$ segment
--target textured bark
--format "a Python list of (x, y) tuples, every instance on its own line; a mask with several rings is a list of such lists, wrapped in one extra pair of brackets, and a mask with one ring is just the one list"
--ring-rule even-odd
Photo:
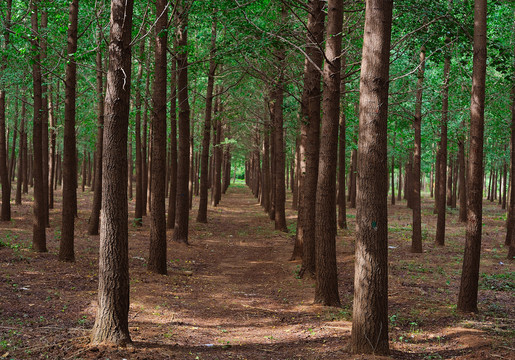
[[(38, 9), (38, 2), (34, 1), (31, 5), (32, 14), (31, 15), (31, 23), (33, 35), (31, 42), (34, 51), (32, 68), (34, 97), (33, 100), (34, 118), (33, 123), (33, 149), (41, 149), (42, 143), (42, 80), (40, 62), (39, 48)], [(32, 243), (34, 251), (39, 252), (47, 252), (45, 227), (46, 225), (44, 203), (42, 157), (41, 151), (35, 151), (32, 161), (34, 180), (34, 205), (33, 238)], [(29, 175), (29, 181), (33, 177)]]
[(132, 0), (111, 0), (111, 7), (109, 62), (106, 87), (102, 183), (102, 212), (99, 261), (98, 307), (95, 324), (92, 331), (91, 340), (92, 344), (106, 343), (123, 346), (131, 342), (128, 325), (129, 299), (128, 227), (127, 182), (127, 153), (128, 125), (130, 102), (131, 64), (131, 49), (130, 44), (131, 36), (133, 4)]
[(66, 68), (65, 91), (64, 141), (63, 150), (64, 150), (63, 165), (63, 194), (62, 217), (62, 226), (59, 253), (59, 260), (64, 261), (74, 261), (74, 223), (76, 211), (76, 179), (77, 173), (76, 150), (75, 118), (76, 108), (76, 66), (74, 54), (77, 52), (77, 31), (78, 9), (78, 0), (74, 0), (70, 3), (69, 14), (68, 43), (67, 52), (69, 57)]
[(167, 0), (157, 0), (156, 5), (155, 54), (155, 60), (153, 92), (152, 133), (152, 170), (151, 177), (152, 189), (150, 223), (150, 235), (148, 269), (152, 272), (163, 274), (167, 274), (166, 253), (166, 214), (165, 210), (166, 142), (167, 125), (166, 121), (167, 67), (167, 55), (166, 51), (167, 43), (167, 28), (168, 30), (167, 4)]
[(206, 97), (204, 121), (204, 128), (202, 144), (202, 151), (200, 161), (200, 183), (199, 206), (196, 221), (202, 223), (207, 223), (208, 184), (208, 171), (209, 153), (211, 133), (211, 125), (213, 100), (214, 78), (217, 65), (215, 60), (216, 50), (216, 19), (214, 16), (217, 11), (213, 11), (213, 20), (211, 30), (211, 37), (210, 58), (208, 76), (208, 80), (206, 92)]
[[(56, 180), (56, 167), (57, 163), (56, 152), (56, 147), (57, 133), (55, 129), (56, 125), (56, 119), (54, 114), (57, 113), (57, 109), (54, 109), (54, 106), (57, 107), (58, 101), (54, 103), (52, 99), (53, 95), (52, 87), (50, 86), (49, 96), (50, 100), (49, 105), (50, 139), (50, 144), (49, 177), (49, 201), (48, 205), (49, 209), (54, 209), (54, 192)], [(59, 85), (57, 85), (57, 89), (56, 93), (58, 96), (59, 89)]]
[(324, 22), (323, 2), (319, 0), (308, 0), (308, 19), (307, 28), (306, 57), (304, 65), (304, 85), (301, 108), (302, 113), (301, 126), (301, 163), (299, 207), (297, 226), (296, 239), (302, 247), (302, 260), (301, 277), (306, 272), (312, 277), (315, 272), (315, 248), (314, 244), (315, 232), (315, 212), (318, 165), (320, 114), (320, 83), (323, 55), (320, 48), (323, 40)]
[(345, 97), (345, 79), (344, 79), (346, 68), (346, 58), (343, 54), (341, 58), (340, 104), (339, 126), (338, 159), (338, 190), (337, 194), (338, 214), (338, 227), (341, 229), (347, 229), (346, 214), (345, 180), (346, 174), (346, 136)]
[[(284, 120), (283, 110), (284, 96), (284, 80), (285, 58), (285, 49), (281, 45), (274, 53), (276, 60), (278, 63), (280, 73), (277, 81), (274, 85), (274, 97), (273, 101), (274, 107), (274, 116), (273, 120), (274, 132), (275, 167), (274, 171), (275, 199), (275, 225), (275, 229), (284, 232), (289, 232), (286, 224), (285, 205), (286, 196), (285, 181), (285, 155), (284, 132), (283, 124)], [(281, 12), (282, 21), (286, 22), (287, 10), (283, 5)]]
[(323, 72), (324, 87), (323, 92), (323, 113), (319, 159), (320, 163), (319, 167), (316, 196), (316, 230), (315, 234), (316, 258), (316, 272), (315, 303), (331, 306), (341, 306), (338, 291), (338, 282), (336, 256), (336, 239), (337, 227), (336, 204), (336, 186), (338, 143), (338, 134), (340, 111), (340, 106), (341, 38), (343, 18), (343, 2), (338, 0), (328, 0), (326, 37), (325, 60)]
[(435, 242), (437, 246), (443, 246), (445, 243), (445, 230), (446, 208), (447, 156), (447, 133), (448, 111), (448, 94), (449, 86), (450, 60), (449, 45), (450, 40), (447, 36), (446, 41), (448, 43), (444, 63), (444, 80), (442, 92), (442, 112), (441, 127), (440, 154), (438, 174), (438, 187), (436, 196), (438, 197), (437, 204), (437, 222)]
[(351, 153), (351, 166), (350, 173), (349, 196), (349, 207), (352, 208), (356, 208), (357, 185), (357, 160), (358, 160), (357, 156), (358, 154), (356, 149), (353, 149)]
[[(49, 115), (48, 98), (48, 84), (47, 73), (42, 73), (42, 107), (43, 111), (42, 116), (42, 142), (41, 151), (42, 155), (43, 183), (43, 206), (45, 214), (45, 221), (46, 227), (50, 227), (48, 204), (48, 174), (49, 170), (48, 163), (48, 147), (49, 143), (48, 130)], [(42, 36), (41, 41), (41, 58), (42, 64), (46, 62), (48, 44), (45, 36)], [(43, 10), (41, 16), (41, 29), (43, 33), (48, 32), (48, 14), (46, 10)]]
[[(141, 90), (138, 85), (135, 96), (135, 124), (136, 168), (136, 191), (135, 208), (134, 219), (133, 221), (136, 226), (142, 226), (142, 220), (144, 209), (144, 180), (143, 182), (144, 170), (143, 166), (144, 158), (141, 140), (142, 135), (141, 132), (141, 108), (142, 104), (141, 95)], [(136, 85), (141, 84), (143, 73), (144, 64), (143, 60), (145, 55), (145, 41), (141, 41), (139, 48), (139, 66), (137, 76)]]
[[(458, 160), (460, 168), (459, 172), (460, 182), (459, 180), (460, 205), (460, 209), (459, 218), (460, 222), (467, 222), (467, 188), (466, 183), (467, 185), (465, 174), (466, 173), (465, 168), (465, 138), (463, 135), (458, 141)], [(463, 128), (465, 125), (463, 122), (462, 124)]]
[[(149, 177), (148, 174), (149, 168), (147, 147), (148, 141), (148, 102), (145, 100), (143, 108), (143, 127), (141, 137), (141, 160), (142, 164), (141, 168), (142, 172), (142, 198), (141, 207), (142, 215), (145, 216), (147, 215), (147, 199), (149, 183), (148, 182)], [(150, 56), (146, 56), (145, 68), (148, 72), (146, 77), (145, 94), (145, 99), (148, 99), (149, 95), (150, 81), (151, 76), (147, 75), (151, 72), (150, 65)]]
[(170, 187), (168, 197), (168, 205), (167, 228), (173, 229), (175, 225), (176, 204), (177, 186), (177, 117), (176, 119), (177, 82), (176, 59), (171, 59), (170, 84), (171, 91), (170, 112)]
[[(515, 259), (515, 237), (512, 237), (515, 220), (515, 185), (513, 181), (515, 176), (515, 66), (511, 86), (511, 142), (511, 146), (510, 150), (511, 154), (510, 159), (510, 184), (509, 189), (510, 193), (508, 201), (507, 231), (505, 241), (505, 245), (509, 247), (507, 259), (511, 260)], [(515, 55), (515, 45), (513, 49)]]
[(190, 110), (188, 96), (188, 80), (187, 35), (188, 13), (185, 7), (187, 0), (181, 0), (181, 4), (179, 7), (179, 23), (177, 31), (178, 37), (178, 52), (177, 57), (178, 81), (179, 122), (178, 120), (179, 136), (178, 167), (177, 182), (177, 193), (176, 222), (172, 240), (179, 242), (188, 243), (189, 203), (188, 191), (189, 173), (189, 146), (190, 130), (189, 118)]
[(263, 177), (262, 182), (262, 204), (265, 211), (267, 214), (270, 210), (270, 151), (269, 122), (268, 112), (267, 109), (268, 99), (265, 99), (264, 116), (265, 120), (263, 126), (263, 145), (262, 168), (262, 173)]
[(97, 31), (97, 42), (96, 65), (96, 80), (97, 102), (97, 121), (96, 156), (95, 168), (94, 191), (92, 209), (89, 220), (88, 234), (93, 235), (99, 235), (99, 224), (102, 196), (102, 170), (103, 148), (104, 116), (104, 103), (103, 80), (103, 71), (101, 45), (102, 42), (101, 31), (100, 27)]
[(487, 37), (487, 0), (476, 0), (474, 8), (474, 28), (472, 89), (470, 115), (471, 122), (470, 131), (470, 143), (468, 185), (468, 212), (466, 232), (464, 258), (457, 306), (457, 310), (468, 312), (477, 312), (477, 298), (479, 274), (482, 222), (483, 161), (484, 114), (485, 106), (485, 88), (487, 53), (486, 41)]
[(353, 353), (372, 353), (386, 356), (389, 352), (388, 333), (388, 253), (387, 194), (388, 190), (387, 181), (388, 174), (387, 165), (387, 133), (389, 58), (393, 0), (366, 0), (362, 64), (361, 68), (359, 126), (359, 176), (356, 224), (357, 222), (353, 315), (351, 338), (351, 349)]
[(24, 166), (27, 167), (24, 163), (24, 154), (26, 151), (26, 146), (23, 145), (27, 142), (26, 138), (25, 123), (26, 109), (25, 92), (23, 92), (20, 128), (20, 135), (19, 150), (18, 161), (17, 184), (15, 202), (16, 205), (22, 205), (22, 188), (25, 174), (24, 171)]
[[(10, 203), (11, 185), (7, 164), (8, 158), (7, 154), (6, 133), (6, 105), (5, 103), (6, 93), (3, 87), (0, 91), (0, 180), (2, 187), (2, 203), (0, 215), (0, 221), (11, 221), (11, 207)], [(7, 67), (7, 55), (9, 43), (10, 33), (9, 31), (4, 31), (4, 42), (3, 47), (4, 53), (2, 56), (2, 62), (0, 65), (0, 73), (4, 74)], [(6, 5), (6, 16), (3, 25), (8, 29), (10, 28), (12, 4), (12, 0), (7, 0)]]
[(413, 167), (412, 170), (412, 183), (413, 187), (412, 196), (413, 221), (412, 228), (412, 237), (411, 252), (416, 253), (422, 253), (421, 204), (421, 184), (420, 180), (421, 172), (421, 134), (422, 112), (422, 97), (425, 66), (425, 48), (423, 45), (420, 51), (420, 64), (418, 74), (417, 91), (416, 95), (415, 114), (413, 123), (414, 133)]

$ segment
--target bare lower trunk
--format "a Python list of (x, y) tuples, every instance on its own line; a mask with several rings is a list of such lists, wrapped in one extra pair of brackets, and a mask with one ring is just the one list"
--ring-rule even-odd
[(468, 312), (477, 312), (477, 298), (479, 274), (482, 222), (483, 161), (483, 146), (484, 124), (486, 66), (487, 58), (486, 38), (487, 26), (487, 0), (476, 0), (474, 10), (474, 46), (471, 105), (470, 112), (471, 119), (470, 134), (470, 142), (468, 187), (468, 212), (466, 232), (464, 258), (457, 306), (458, 310)]
[(389, 353), (388, 334), (388, 268), (387, 179), (388, 175), (387, 164), (387, 123), (389, 60), (392, 12), (393, 1), (366, 0), (365, 23), (361, 71), (359, 113), (359, 178), (356, 223), (357, 221), (353, 316), (351, 339), (351, 349), (353, 353), (372, 353), (385, 356)]

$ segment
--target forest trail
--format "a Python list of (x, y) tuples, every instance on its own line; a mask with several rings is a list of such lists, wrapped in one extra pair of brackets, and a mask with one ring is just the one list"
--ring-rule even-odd
[[(313, 305), (314, 282), (310, 279), (297, 279), (300, 262), (290, 262), (296, 215), (287, 201), (287, 221), (292, 231), (288, 234), (274, 231), (272, 223), (246, 187), (238, 185), (229, 188), (218, 207), (208, 209), (208, 225), (195, 222), (197, 199), (190, 214), (190, 246), (171, 242), (172, 231), (168, 231), (168, 275), (154, 275), (145, 270), (148, 255), (149, 219), (145, 217), (141, 228), (129, 225), (131, 296), (129, 324), (134, 346), (127, 349), (89, 347), (88, 337), (95, 318), (97, 289), (98, 236), (85, 235), (91, 202), (91, 192), (79, 193), (79, 217), (76, 222), (76, 263), (57, 262), (60, 219), (59, 202), (51, 214), (51, 228), (47, 230), (49, 254), (37, 254), (30, 251), (32, 212), (30, 201), (15, 208), (12, 222), (0, 228), (1, 237), (8, 246), (0, 247), (0, 347), (5, 358), (154, 359), (355, 359), (346, 347), (350, 337), (352, 304), (354, 209), (348, 209), (349, 230), (338, 231), (337, 246), (341, 308), (329, 308)], [(503, 220), (493, 205), (485, 203), (487, 231), (484, 245), (481, 271), (493, 275), (480, 280), (480, 315), (461, 315), (456, 313), (454, 304), (459, 282), (464, 227), (456, 220), (456, 211), (449, 214), (448, 241), (445, 248), (436, 248), (431, 242), (435, 225), (431, 201), (425, 199), (423, 210), (425, 235), (424, 254), (409, 254), (410, 211), (403, 203), (389, 208), (390, 265), (389, 310), (392, 359), (452, 358), (463, 359), (485, 359), (493, 355), (508, 358), (513, 345), (513, 291), (509, 291), (510, 281), (494, 274), (507, 271), (499, 262), (503, 239)], [(129, 207), (132, 217), (134, 202), (130, 200)]]

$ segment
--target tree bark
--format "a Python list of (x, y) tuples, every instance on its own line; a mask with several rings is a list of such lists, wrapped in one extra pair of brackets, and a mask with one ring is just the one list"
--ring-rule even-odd
[(202, 223), (207, 223), (208, 184), (208, 168), (211, 132), (212, 107), (213, 101), (214, 78), (217, 65), (215, 60), (216, 50), (216, 10), (213, 8), (213, 17), (211, 31), (211, 39), (210, 56), (207, 87), (206, 92), (206, 100), (204, 122), (204, 128), (202, 144), (202, 150), (200, 162), (200, 183), (199, 206), (196, 221)]
[(353, 149), (351, 153), (351, 170), (350, 174), (349, 197), (349, 208), (356, 208), (357, 184), (357, 168), (358, 154), (356, 149)]
[(75, 55), (77, 48), (78, 0), (73, 0), (70, 4), (69, 13), (68, 43), (67, 52), (69, 57), (66, 68), (65, 91), (64, 146), (63, 147), (64, 151), (63, 166), (63, 194), (62, 217), (62, 225), (59, 252), (59, 261), (74, 261), (74, 225), (76, 210), (76, 180), (77, 172), (76, 149), (75, 119), (76, 107), (76, 70)]
[(302, 264), (300, 276), (307, 272), (311, 276), (315, 275), (315, 213), (318, 170), (318, 161), (320, 125), (320, 81), (321, 77), (320, 70), (322, 68), (323, 56), (320, 46), (323, 42), (324, 20), (323, 2), (319, 0), (308, 0), (308, 13), (306, 55), (304, 66), (304, 84), (301, 107), (302, 114), (301, 125), (301, 168), (300, 181), (299, 206), (296, 237), (296, 241), (302, 246)]
[(336, 213), (336, 178), (338, 147), (338, 133), (340, 110), (341, 41), (343, 20), (343, 2), (338, 0), (328, 0), (325, 57), (326, 59), (323, 70), (324, 87), (323, 92), (323, 113), (319, 159), (320, 163), (319, 167), (316, 196), (316, 230), (315, 234), (316, 254), (316, 272), (315, 303), (331, 306), (341, 306), (338, 291), (338, 283), (336, 253), (337, 218)]
[(389, 59), (393, 0), (366, 0), (365, 22), (361, 71), (359, 113), (359, 177), (356, 220), (357, 224), (354, 289), (353, 319), (351, 337), (351, 348), (353, 353), (372, 353), (385, 356), (389, 353), (388, 334), (388, 256), (387, 194), (388, 190), (387, 179), (388, 175), (387, 164), (387, 132)]
[(99, 223), (102, 198), (102, 170), (103, 148), (104, 116), (104, 103), (103, 80), (103, 71), (101, 46), (102, 42), (101, 27), (97, 28), (97, 41), (96, 64), (96, 80), (97, 102), (97, 123), (96, 156), (95, 168), (94, 191), (93, 201), (91, 214), (89, 219), (88, 234), (91, 235), (99, 235)]
[(171, 90), (170, 113), (170, 187), (168, 197), (168, 205), (167, 228), (172, 230), (175, 226), (176, 211), (177, 179), (177, 118), (176, 114), (177, 86), (177, 81), (176, 60), (171, 58), (170, 85)]
[(177, 217), (173, 236), (173, 240), (179, 242), (188, 243), (189, 203), (188, 191), (189, 173), (189, 140), (190, 136), (189, 119), (190, 110), (188, 96), (188, 81), (187, 34), (188, 17), (187, 0), (181, 0), (178, 16), (180, 20), (177, 31), (178, 37), (178, 52), (177, 57), (178, 81), (179, 122), (178, 120), (179, 134), (178, 169), (177, 180)]
[(416, 96), (415, 115), (413, 123), (414, 133), (414, 141), (413, 162), (412, 175), (411, 173), (413, 187), (411, 196), (413, 213), (412, 236), (411, 252), (416, 253), (422, 253), (421, 202), (421, 185), (420, 181), (421, 171), (421, 135), (422, 113), (422, 98), (424, 77), (425, 65), (425, 46), (422, 46), (420, 52), (420, 64), (418, 74), (417, 91)]
[(166, 122), (167, 66), (167, 31), (168, 27), (167, 8), (167, 0), (157, 0), (156, 3), (155, 54), (155, 60), (153, 92), (152, 129), (152, 170), (151, 177), (152, 189), (150, 223), (150, 235), (148, 269), (152, 272), (159, 274), (167, 274), (166, 253), (166, 214), (165, 210), (166, 140), (167, 126)]
[(471, 119), (468, 187), (468, 212), (466, 232), (464, 258), (457, 306), (458, 310), (466, 312), (477, 312), (477, 299), (481, 243), (482, 217), (483, 164), (484, 111), (485, 107), (485, 92), (487, 49), (486, 45), (487, 29), (487, 0), (476, 0), (474, 8), (474, 29), (472, 90), (470, 115)]
[[(42, 107), (42, 81), (39, 50), (38, 1), (31, 2), (31, 22), (33, 37), (31, 41), (33, 49), (33, 61), (32, 68), (34, 96), (33, 105), (34, 112), (33, 129), (33, 149), (41, 149), (42, 145), (42, 113), (44, 109)], [(42, 156), (41, 151), (35, 151), (33, 159), (34, 191), (34, 206), (33, 239), (32, 243), (34, 251), (39, 252), (47, 252), (46, 241), (46, 228), (44, 202)]]
[(25, 176), (24, 169), (24, 154), (26, 150), (24, 145), (26, 141), (25, 122), (26, 110), (25, 91), (22, 91), (22, 108), (21, 112), (20, 133), (19, 149), (18, 160), (17, 183), (15, 202), (16, 205), (22, 205), (22, 189), (24, 177)]
[(338, 227), (341, 229), (347, 229), (346, 212), (345, 180), (346, 174), (346, 130), (345, 101), (345, 96), (346, 88), (345, 82), (346, 60), (345, 54), (341, 57), (340, 90), (339, 128), (338, 159), (338, 192), (337, 196), (338, 212)]
[(437, 246), (444, 246), (445, 242), (445, 229), (446, 207), (447, 153), (447, 133), (448, 111), (448, 92), (449, 88), (450, 58), (450, 39), (446, 38), (447, 46), (444, 62), (444, 80), (442, 92), (442, 111), (441, 128), (440, 153), (438, 178), (437, 203), (437, 224), (435, 242)]
[[(0, 217), (1, 221), (11, 221), (11, 207), (10, 203), (11, 187), (11, 183), (7, 166), (6, 123), (6, 105), (5, 103), (6, 93), (3, 87), (0, 91), (0, 180), (2, 187), (2, 203)], [(7, 56), (10, 39), (10, 31), (4, 31), (4, 44), (3, 48), (4, 52), (2, 56), (2, 62), (0, 66), (0, 73), (4, 74), (7, 67)], [(7, 0), (6, 7), (6, 16), (4, 26), (10, 30), (12, 4), (12, 0)]]
[(102, 182), (102, 211), (99, 264), (98, 307), (95, 324), (92, 331), (91, 340), (92, 344), (104, 344), (124, 345), (131, 342), (128, 325), (129, 299), (128, 227), (127, 182), (127, 148), (130, 100), (131, 66), (131, 37), (133, 4), (133, 0), (111, 0), (111, 15), (109, 61), (106, 87)]

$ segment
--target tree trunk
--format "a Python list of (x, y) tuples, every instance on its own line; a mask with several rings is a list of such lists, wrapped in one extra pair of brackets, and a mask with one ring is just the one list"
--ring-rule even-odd
[(92, 344), (103, 344), (124, 345), (131, 342), (128, 325), (129, 299), (128, 225), (127, 185), (127, 148), (130, 100), (131, 56), (131, 37), (133, 0), (111, 0), (111, 27), (109, 54), (109, 64), (106, 87), (105, 114), (102, 181), (102, 211), (99, 264), (98, 307), (96, 318), (91, 337)]
[[(134, 224), (137, 226), (142, 226), (142, 219), (144, 210), (144, 169), (143, 162), (145, 161), (142, 147), (141, 120), (141, 91), (138, 86), (135, 96), (135, 135), (136, 157), (136, 196), (135, 203)], [(145, 56), (145, 42), (144, 40), (140, 42), (139, 51), (139, 65), (136, 84), (141, 84), (143, 73), (144, 64), (143, 60)]]
[[(46, 223), (45, 218), (43, 181), (42, 156), (41, 151), (35, 151), (33, 160), (34, 188), (34, 206), (33, 239), (32, 243), (34, 251), (39, 252), (47, 252), (46, 241)], [(32, 69), (34, 94), (33, 103), (34, 114), (33, 127), (33, 149), (41, 149), (42, 145), (42, 118), (43, 114), (42, 101), (42, 80), (40, 62), (40, 55), (38, 51), (34, 50)], [(33, 37), (31, 41), (34, 49), (39, 49), (38, 8), (38, 2), (32, 2), (31, 7), (32, 12), (31, 17), (31, 22)]]
[[(274, 97), (273, 101), (274, 107), (274, 115), (273, 122), (274, 130), (275, 168), (274, 177), (275, 181), (275, 229), (284, 232), (289, 232), (286, 224), (285, 207), (286, 192), (285, 187), (285, 155), (284, 132), (283, 124), (284, 120), (283, 110), (284, 96), (284, 82), (285, 56), (285, 50), (281, 45), (274, 53), (280, 71), (277, 82), (274, 85)], [(287, 22), (287, 9), (283, 6), (281, 12), (282, 21)]]
[[(0, 91), (0, 180), (2, 187), (2, 202), (0, 218), (1, 221), (11, 221), (11, 207), (10, 203), (11, 185), (7, 166), (7, 162), (6, 125), (6, 107), (5, 100), (6, 94), (3, 88)], [(4, 52), (2, 56), (2, 62), (0, 66), (0, 73), (5, 74), (7, 66), (7, 50), (9, 43), (10, 31), (4, 31), (4, 44), (3, 48)], [(12, 4), (12, 0), (7, 0), (6, 8), (6, 16), (4, 24), (7, 30), (10, 28)]]
[(395, 188), (394, 181), (395, 163), (395, 159), (393, 155), (392, 154), (391, 171), (391, 190), (392, 194), (391, 199), (391, 204), (394, 205), (395, 205)]
[(446, 207), (446, 194), (447, 160), (447, 133), (448, 111), (448, 98), (449, 82), (450, 64), (451, 60), (450, 55), (450, 40), (447, 36), (446, 39), (447, 46), (444, 62), (444, 82), (442, 92), (442, 108), (441, 131), (440, 150), (439, 171), (439, 175), (437, 197), (437, 213), (438, 211), (435, 242), (437, 246), (444, 246), (445, 242), (445, 229)]
[(321, 76), (320, 71), (322, 67), (323, 57), (320, 47), (323, 41), (324, 23), (324, 3), (320, 0), (308, 0), (308, 13), (306, 55), (304, 66), (304, 85), (301, 106), (302, 115), (301, 128), (300, 159), (301, 163), (299, 205), (296, 240), (302, 247), (302, 265), (300, 273), (302, 277), (306, 271), (312, 277), (315, 273), (315, 212), (318, 169), (318, 162), (320, 123), (320, 82)]
[(300, 167), (300, 161), (299, 157), (300, 145), (300, 138), (298, 135), (295, 142), (294, 165), (293, 163), (294, 169), (292, 175), (292, 210), (298, 210), (299, 194), (299, 189)]
[[(459, 198), (460, 202), (459, 211), (459, 222), (467, 222), (467, 194), (466, 181), (465, 154), (465, 137), (461, 136), (458, 141), (459, 153), (458, 151), (459, 165)], [(462, 122), (462, 126), (465, 126), (464, 122)]]
[(204, 120), (204, 128), (202, 144), (202, 150), (200, 162), (200, 183), (199, 206), (196, 222), (207, 223), (208, 184), (208, 168), (211, 131), (212, 108), (213, 100), (214, 78), (217, 65), (215, 60), (216, 50), (216, 10), (213, 8), (213, 17), (211, 31), (211, 38), (210, 57), (207, 88), (206, 93), (206, 100)]
[(56, 102), (54, 103), (52, 99), (53, 93), (51, 85), (49, 88), (50, 89), (49, 96), (50, 100), (49, 107), (50, 137), (50, 145), (49, 178), (49, 201), (48, 205), (49, 209), (54, 209), (54, 192), (56, 180), (56, 142), (57, 134), (55, 129), (56, 127), (56, 121), (55, 114), (57, 113), (57, 109), (54, 109), (54, 105), (56, 108), (58, 103), (59, 82), (57, 86), (56, 97)]
[(338, 192), (337, 196), (338, 212), (338, 227), (341, 229), (347, 229), (346, 212), (345, 181), (346, 171), (346, 128), (345, 105), (346, 107), (345, 98), (345, 86), (346, 58), (343, 54), (341, 60), (340, 88), (339, 131), (338, 156)]
[(351, 337), (351, 348), (353, 353), (373, 353), (379, 355), (389, 354), (388, 333), (388, 262), (387, 187), (387, 123), (389, 60), (393, 0), (366, 0), (362, 63), (361, 68), (359, 125), (359, 192), (357, 202), (357, 223), (354, 292), (353, 319)]
[(486, 41), (487, 33), (487, 0), (476, 0), (474, 10), (473, 74), (472, 79), (470, 142), (468, 187), (468, 214), (466, 232), (464, 257), (457, 309), (466, 312), (477, 312), (477, 298), (479, 274), (482, 222), (483, 159), (484, 114), (485, 104), (485, 88), (487, 53)]
[(506, 205), (507, 187), (507, 174), (508, 170), (506, 162), (504, 160), (503, 167), (503, 179), (502, 198), (502, 209), (504, 210), (506, 209)]
[(349, 207), (352, 208), (356, 208), (357, 186), (357, 168), (358, 154), (356, 149), (353, 149), (351, 153), (351, 170), (350, 174), (349, 199), (350, 202)]
[(76, 66), (74, 54), (77, 52), (77, 31), (78, 9), (78, 0), (74, 0), (70, 3), (69, 14), (68, 43), (67, 52), (69, 56), (66, 69), (65, 92), (64, 144), (63, 175), (63, 194), (62, 217), (62, 226), (59, 253), (59, 260), (64, 261), (74, 261), (74, 225), (76, 210), (76, 178), (77, 174), (75, 122), (76, 98)]
[(270, 120), (269, 120), (267, 107), (268, 105), (268, 99), (265, 99), (264, 117), (263, 132), (263, 146), (262, 169), (263, 167), (262, 176), (263, 174), (262, 186), (263, 190), (262, 195), (262, 204), (266, 213), (269, 213), (271, 208), (270, 200), (270, 178), (271, 174), (270, 169), (270, 135), (269, 137), (270, 129)]
[[(142, 183), (141, 206), (142, 216), (147, 216), (147, 193), (149, 185), (148, 182), (148, 167), (149, 167), (147, 155), (148, 155), (147, 149), (148, 139), (147, 137), (148, 133), (148, 103), (146, 100), (143, 105), (143, 131), (141, 137), (142, 142), (141, 145), (142, 179)], [(145, 67), (148, 71), (146, 78), (145, 93), (145, 99), (148, 99), (149, 95), (150, 81), (151, 76), (148, 76), (151, 70), (150, 67), (150, 58), (152, 57), (147, 56), (146, 58)]]
[(96, 71), (97, 112), (97, 127), (96, 154), (94, 188), (93, 202), (91, 214), (89, 219), (88, 234), (91, 235), (99, 235), (99, 223), (102, 200), (102, 173), (103, 151), (104, 116), (104, 103), (103, 80), (103, 74), (102, 53), (101, 49), (102, 39), (100, 24), (97, 33)]
[(401, 201), (402, 197), (402, 191), (401, 193), (402, 185), (402, 161), (403, 160), (399, 159), (399, 163), (398, 178), (398, 191), (397, 200), (400, 201)]
[(171, 58), (170, 85), (171, 92), (170, 111), (170, 163), (171, 161), (170, 170), (170, 184), (168, 204), (167, 229), (172, 229), (175, 227), (176, 207), (177, 183), (177, 119), (176, 115), (177, 85), (177, 81), (176, 60)]
[(338, 133), (340, 109), (340, 96), (341, 48), (343, 16), (343, 2), (338, 0), (328, 0), (325, 56), (326, 60), (323, 69), (324, 88), (323, 93), (323, 114), (319, 158), (320, 163), (319, 167), (316, 196), (316, 235), (315, 239), (316, 249), (316, 274), (315, 303), (331, 306), (341, 306), (338, 291), (338, 283), (336, 253), (337, 218), (336, 213), (336, 178), (338, 147)]
[(416, 253), (422, 253), (421, 203), (421, 185), (420, 181), (421, 171), (421, 135), (422, 113), (422, 98), (424, 77), (425, 65), (425, 46), (422, 46), (420, 52), (420, 64), (418, 74), (417, 91), (416, 95), (415, 114), (413, 123), (414, 133), (414, 140), (413, 163), (411, 176), (412, 190), (411, 196), (413, 213), (412, 236), (412, 241), (411, 252)]
[[(24, 144), (26, 141), (25, 123), (26, 109), (26, 102), (24, 98), (22, 98), (21, 122), (20, 127), (20, 136), (19, 147), (18, 160), (17, 183), (15, 203), (17, 205), (22, 205), (22, 190), (24, 174), (24, 151), (26, 151), (24, 148)], [(22, 96), (26, 96), (24, 91)]]
[[(46, 74), (42, 74), (42, 107), (43, 111), (42, 116), (42, 145), (41, 150), (42, 154), (43, 184), (43, 204), (45, 215), (45, 223), (46, 227), (50, 227), (49, 219), (48, 200), (48, 173), (49, 169), (48, 164), (48, 147), (49, 143), (48, 132), (48, 121), (49, 117), (48, 98), (48, 79), (46, 78)], [(47, 39), (43, 35), (41, 43), (41, 59), (42, 63), (46, 63), (47, 51)], [(43, 10), (41, 17), (41, 29), (44, 34), (48, 29), (48, 14), (46, 10)]]
[(451, 207), (452, 209), (456, 209), (457, 205), (457, 200), (458, 180), (459, 176), (458, 167), (458, 161), (456, 157), (453, 161), (453, 182), (451, 198)]
[(166, 253), (166, 223), (165, 198), (166, 154), (166, 140), (167, 126), (166, 122), (167, 88), (167, 33), (168, 27), (167, 4), (167, 0), (156, 0), (155, 55), (155, 60), (153, 92), (152, 135), (152, 163), (151, 186), (153, 194), (151, 198), (150, 235), (148, 269), (152, 272), (160, 274), (167, 274)]
[(188, 243), (189, 204), (188, 193), (189, 171), (189, 140), (190, 136), (189, 119), (190, 110), (188, 96), (188, 82), (187, 35), (188, 13), (185, 7), (187, 0), (181, 0), (178, 14), (180, 21), (177, 29), (178, 43), (177, 65), (178, 71), (178, 85), (179, 119), (178, 123), (179, 131), (179, 144), (178, 163), (177, 186), (177, 216), (176, 223), (173, 235), (173, 240), (179, 242)]

